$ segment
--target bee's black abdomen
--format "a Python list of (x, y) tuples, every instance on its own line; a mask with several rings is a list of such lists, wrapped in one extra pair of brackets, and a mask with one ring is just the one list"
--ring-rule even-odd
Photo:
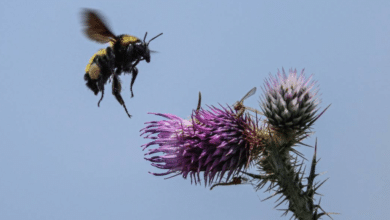
[(87, 81), (86, 86), (93, 91), (95, 95), (97, 95), (99, 91), (98, 87), (97, 86), (96, 82), (93, 81), (90, 77), (88, 73), (87, 72), (84, 76), (85, 81)]

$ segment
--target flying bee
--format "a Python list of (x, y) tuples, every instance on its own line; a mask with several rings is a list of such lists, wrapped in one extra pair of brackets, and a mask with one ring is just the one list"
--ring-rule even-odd
[(148, 64), (150, 61), (150, 54), (149, 43), (163, 33), (157, 35), (147, 42), (146, 41), (147, 31), (144, 37), (143, 41), (134, 36), (128, 35), (123, 35), (115, 36), (106, 23), (101, 15), (96, 11), (88, 9), (84, 9), (82, 13), (84, 28), (84, 32), (88, 38), (99, 43), (109, 43), (109, 46), (105, 49), (100, 50), (92, 56), (86, 67), (84, 78), (86, 82), (87, 87), (93, 91), (96, 96), (100, 91), (102, 94), (98, 103), (98, 107), (104, 96), (104, 86), (110, 78), (112, 81), (112, 92), (118, 101), (124, 108), (128, 116), (131, 117), (120, 94), (122, 88), (119, 76), (122, 72), (132, 74), (132, 79), (130, 85), (131, 97), (134, 96), (132, 88), (138, 73), (136, 66), (140, 61), (145, 60)]

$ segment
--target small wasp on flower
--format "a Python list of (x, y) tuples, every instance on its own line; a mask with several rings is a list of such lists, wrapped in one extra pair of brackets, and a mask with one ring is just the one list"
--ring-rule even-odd
[(111, 77), (112, 79), (112, 92), (118, 101), (124, 108), (128, 116), (131, 117), (120, 94), (122, 88), (119, 76), (122, 72), (132, 74), (132, 78), (130, 86), (131, 96), (132, 98), (134, 96), (132, 88), (138, 73), (136, 66), (140, 61), (145, 60), (148, 64), (150, 61), (150, 54), (149, 43), (163, 33), (157, 35), (147, 42), (146, 41), (147, 31), (144, 37), (143, 41), (134, 36), (128, 35), (123, 35), (115, 36), (108, 27), (104, 21), (102, 16), (96, 11), (88, 9), (84, 9), (82, 13), (84, 28), (84, 32), (88, 38), (99, 43), (107, 43), (111, 44), (105, 49), (100, 50), (92, 56), (86, 67), (84, 77), (87, 87), (93, 91), (96, 96), (100, 91), (102, 94), (98, 103), (98, 107), (104, 96), (104, 86)]
[(233, 106), (234, 108), (237, 112), (237, 116), (240, 117), (244, 114), (245, 110), (249, 110), (255, 113), (261, 114), (262, 116), (262, 113), (258, 111), (257, 110), (247, 106), (244, 106), (243, 101), (255, 94), (256, 92), (256, 87), (252, 88), (240, 101), (236, 102)]

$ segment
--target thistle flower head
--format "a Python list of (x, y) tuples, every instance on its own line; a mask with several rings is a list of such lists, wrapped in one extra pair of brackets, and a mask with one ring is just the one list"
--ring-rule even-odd
[(269, 80), (266, 80), (264, 88), (264, 95), (262, 99), (261, 107), (270, 125), (276, 129), (287, 131), (295, 130), (299, 132), (305, 129), (313, 122), (317, 119), (316, 114), (318, 110), (319, 99), (317, 98), (318, 89), (314, 87), (316, 82), (311, 81), (312, 76), (306, 78), (303, 72), (298, 76), (296, 70), (290, 69), (289, 73), (287, 76), (283, 69), (281, 74), (279, 71), (276, 77), (270, 76)]
[[(184, 120), (169, 114), (155, 114), (166, 118), (169, 120), (148, 122), (150, 125), (143, 129), (142, 135), (146, 134), (146, 138), (152, 139), (152, 141), (144, 145), (144, 149), (156, 144), (158, 148), (152, 149), (144, 155), (150, 155), (158, 153), (164, 153), (161, 155), (153, 156), (145, 159), (151, 161), (153, 166), (167, 171), (163, 173), (152, 173), (155, 175), (167, 175), (171, 174), (182, 175), (185, 179), (189, 174), (194, 183), (200, 182), (200, 173), (204, 171), (204, 177), (205, 185), (212, 183), (213, 181), (220, 182), (226, 173), (227, 174), (226, 181), (237, 174), (249, 164), (252, 157), (251, 152), (258, 152), (258, 150), (253, 150), (261, 148), (261, 140), (255, 138), (259, 130), (258, 126), (249, 118), (245, 116), (238, 117), (232, 109), (211, 107), (210, 110), (201, 109), (193, 112), (191, 120)], [(158, 135), (152, 137), (153, 133)]]

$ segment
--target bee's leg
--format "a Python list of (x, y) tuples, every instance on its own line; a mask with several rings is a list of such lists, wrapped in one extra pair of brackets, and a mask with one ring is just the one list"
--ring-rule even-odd
[(136, 78), (138, 74), (138, 70), (134, 65), (132, 72), (132, 78), (130, 86), (131, 96), (132, 97), (134, 97), (133, 90), (132, 88)]
[(100, 74), (98, 80), (97, 86), (98, 88), (102, 93), (101, 99), (99, 100), (98, 105), (100, 108), (100, 103), (102, 100), (104, 96), (104, 85), (106, 84), (113, 72), (112, 66), (109, 63), (113, 61), (107, 56), (99, 58), (96, 62), (100, 69)]
[(101, 77), (98, 82), (98, 87), (100, 92), (101, 90), (102, 95), (101, 93), (101, 97), (98, 103), (98, 107), (100, 107), (100, 103), (103, 99), (104, 95), (104, 86), (107, 80), (107, 77), (105, 76), (103, 77)]
[(112, 88), (112, 92), (114, 96), (115, 96), (117, 100), (124, 108), (129, 118), (131, 118), (131, 115), (129, 114), (125, 104), (120, 94), (121, 90), (121, 84), (119, 79), (117, 75), (115, 73), (113, 76)]
[(138, 61), (137, 59), (133, 65), (132, 64), (132, 69), (136, 68), (136, 67), (141, 60), (144, 60), (142, 59), (138, 59)]
[[(102, 74), (99, 78), (98, 81), (97, 86), (99, 90), (99, 92), (100, 90), (102, 94), (100, 99), (98, 103), (98, 107), (100, 107), (100, 103), (102, 100), (104, 96), (104, 86), (107, 81), (108, 80), (106, 75)], [(102, 73), (104, 73), (103, 71)]]
[(102, 94), (100, 99), (98, 103), (98, 107), (100, 107), (100, 103), (102, 100), (104, 96), (104, 84), (102, 84), (100, 89), (98, 90), (100, 90)]
[(134, 68), (140, 61), (140, 59), (135, 59), (133, 56), (129, 55), (127, 55), (125, 60), (124, 65), (123, 71), (127, 73), (131, 74)]

